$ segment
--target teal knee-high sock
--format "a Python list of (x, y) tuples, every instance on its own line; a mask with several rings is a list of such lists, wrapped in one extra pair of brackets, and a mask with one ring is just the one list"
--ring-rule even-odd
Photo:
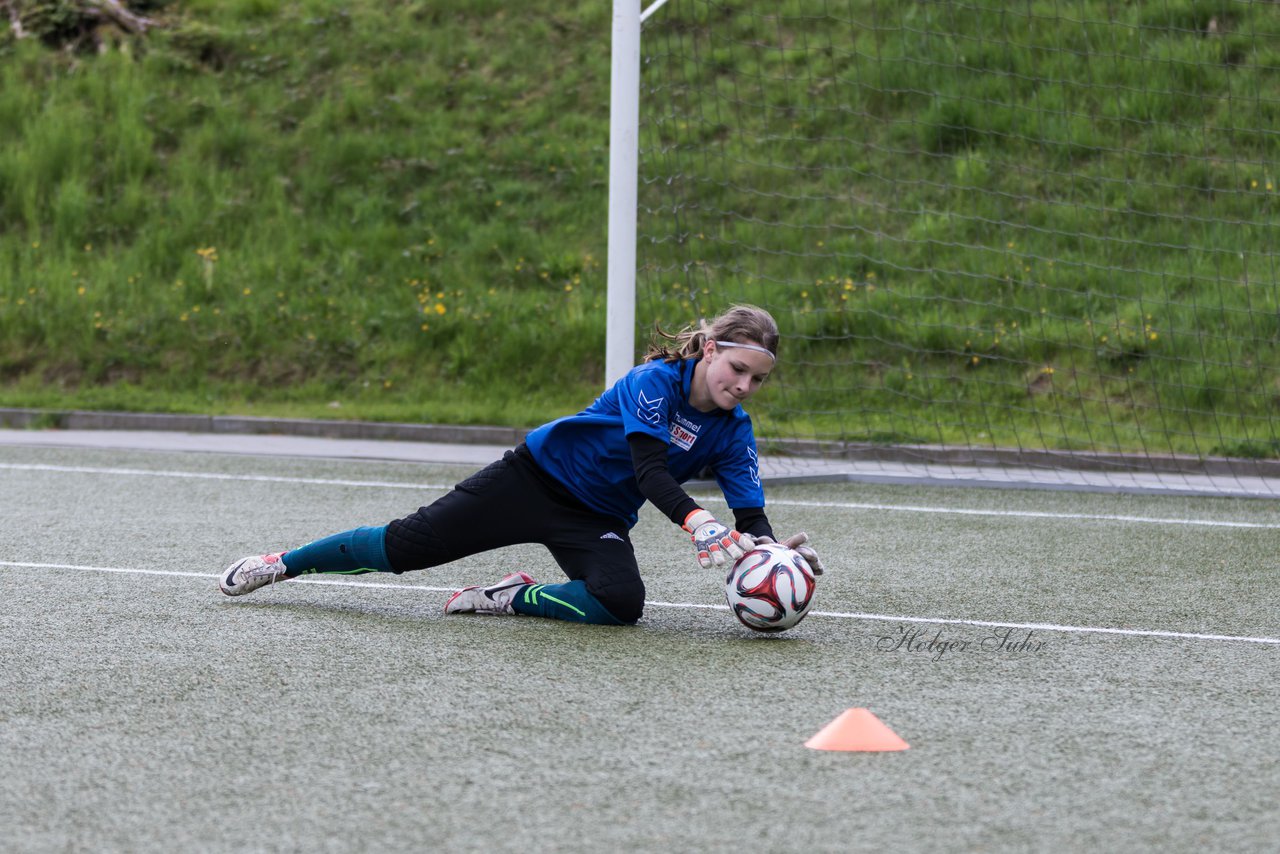
[(359, 528), (322, 538), (299, 548), (286, 552), (283, 558), (286, 576), (293, 577), (306, 574), (324, 573), (359, 574), (370, 572), (390, 572), (391, 568), (385, 550), (385, 526)]
[(606, 625), (623, 625), (587, 590), (584, 581), (573, 581), (554, 585), (540, 584), (528, 585), (516, 593), (512, 606), (517, 613), (577, 622)]

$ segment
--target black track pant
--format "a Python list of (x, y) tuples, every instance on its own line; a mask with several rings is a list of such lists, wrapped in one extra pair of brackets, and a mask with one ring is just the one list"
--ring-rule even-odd
[(387, 557), (394, 572), (400, 573), (444, 564), (479, 552), (522, 543), (544, 544), (570, 580), (582, 580), (591, 594), (619, 621), (631, 624), (641, 617), (645, 591), (625, 521), (587, 508), (536, 464), (526, 446), (522, 445), (455, 486), (454, 490), (430, 505), (388, 525), (385, 542)]

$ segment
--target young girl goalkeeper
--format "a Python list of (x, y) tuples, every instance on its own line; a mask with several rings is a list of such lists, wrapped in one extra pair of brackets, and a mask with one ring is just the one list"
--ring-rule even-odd
[[(605, 625), (635, 624), (643, 612), (645, 590), (629, 534), (646, 499), (691, 536), (699, 566), (707, 568), (736, 560), (758, 543), (775, 541), (766, 513), (751, 420), (740, 405), (756, 393), (776, 364), (779, 334), (773, 318), (762, 309), (743, 305), (673, 335), (659, 331), (644, 360), (583, 411), (534, 429), (524, 442), (432, 504), (384, 526), (356, 528), (283, 552), (243, 558), (230, 566), (220, 577), (220, 589), (228, 596), (241, 596), (271, 583), (313, 573), (403, 572), (441, 565), (475, 553), (521, 543), (544, 544), (569, 580), (559, 584), (541, 584), (521, 570), (488, 587), (469, 587), (453, 595), (444, 606), (445, 613), (523, 614)], [(735, 516), (730, 528), (688, 496), (681, 484), (709, 467)], [(784, 542), (803, 555), (816, 575), (823, 565), (802, 532)]]

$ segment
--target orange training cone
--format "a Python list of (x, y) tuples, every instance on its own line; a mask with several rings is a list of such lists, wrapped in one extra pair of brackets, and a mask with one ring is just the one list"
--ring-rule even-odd
[(876, 752), (881, 751), (897, 751), (909, 749), (909, 745), (866, 708), (850, 708), (805, 742), (806, 747), (819, 750)]

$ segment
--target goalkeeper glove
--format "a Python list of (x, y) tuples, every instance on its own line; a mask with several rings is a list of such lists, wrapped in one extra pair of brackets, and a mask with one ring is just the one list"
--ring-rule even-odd
[[(801, 532), (783, 541), (782, 545), (799, 553), (809, 566), (815, 576), (823, 575), (824, 569), (822, 563), (814, 549), (806, 544), (809, 540), (807, 533)], [(767, 544), (777, 542), (769, 537), (763, 536), (755, 539), (756, 544)]]
[(751, 536), (729, 528), (718, 522), (707, 510), (699, 509), (692, 512), (686, 517), (682, 526), (685, 531), (689, 532), (697, 552), (697, 558), (701, 567), (707, 568), (738, 560), (754, 547), (755, 541)]

